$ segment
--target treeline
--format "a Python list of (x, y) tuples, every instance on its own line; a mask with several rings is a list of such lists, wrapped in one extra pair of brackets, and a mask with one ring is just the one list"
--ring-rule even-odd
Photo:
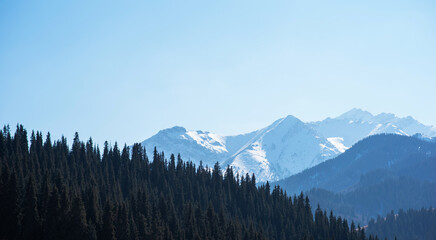
[(379, 236), (391, 239), (395, 238), (401, 240), (401, 239), (414, 240), (432, 240), (436, 239), (436, 210), (432, 208), (427, 209), (423, 208), (419, 210), (412, 209), (405, 211), (400, 209), (396, 215), (393, 211), (384, 218), (379, 216), (376, 220), (373, 219), (369, 222), (367, 231), (376, 234)]
[(13, 135), (7, 126), (0, 131), (0, 239), (148, 239), (340, 239), (361, 240), (366, 239), (364, 230), (345, 220), (317, 209), (313, 217), (308, 197), (303, 195), (289, 197), (279, 186), (271, 190), (269, 183), (256, 188), (255, 175), (238, 176), (234, 174), (231, 168), (222, 171), (217, 163), (213, 168), (194, 165), (190, 162), (183, 162), (180, 156), (171, 155), (168, 159), (155, 149), (152, 161), (148, 159), (145, 149), (139, 144), (134, 144), (131, 149), (125, 145), (121, 150), (116, 143), (112, 147), (105, 143), (102, 153), (92, 140), (81, 142), (77, 132), (70, 148), (65, 137), (53, 142), (48, 133), (44, 140), (41, 132), (31, 133), (29, 146), (27, 132), (20, 124)]
[[(401, 209), (419, 209), (423, 206), (427, 206), (436, 205), (436, 183), (421, 181), (412, 178), (404, 177), (389, 177), (387, 171), (380, 171), (380, 173), (386, 173), (385, 177), (380, 176), (380, 182), (373, 185), (369, 184), (344, 193), (335, 193), (322, 189), (312, 189), (306, 193), (314, 204), (318, 203), (324, 208), (333, 210), (337, 214), (360, 223), (365, 226), (371, 218), (375, 218), (379, 215), (384, 216), (392, 210), (397, 212)], [(374, 177), (379, 175), (371, 174)]]

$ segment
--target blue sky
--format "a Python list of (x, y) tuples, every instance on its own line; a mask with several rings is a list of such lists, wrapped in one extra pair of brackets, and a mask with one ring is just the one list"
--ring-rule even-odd
[(431, 1), (114, 1), (0, 1), (0, 123), (14, 125), (21, 123), (29, 130), (50, 131), (55, 138), (64, 135), (71, 140), (75, 131), (79, 132), (82, 139), (92, 136), (97, 143), (102, 144), (104, 140), (130, 144), (149, 137), (161, 129), (179, 125), (192, 129), (201, 129), (223, 134), (238, 134), (261, 128), (281, 117), (291, 114), (305, 121), (321, 120), (329, 116), (336, 116), (354, 107), (362, 108), (373, 113), (392, 112), (400, 116), (411, 115), (425, 124), (436, 125), (436, 35), (436, 3)]

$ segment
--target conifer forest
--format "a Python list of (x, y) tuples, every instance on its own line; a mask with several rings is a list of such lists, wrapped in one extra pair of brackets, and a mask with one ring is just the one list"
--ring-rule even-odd
[(309, 198), (303, 194), (289, 196), (279, 187), (271, 187), (269, 183), (258, 186), (254, 175), (239, 176), (230, 168), (222, 169), (217, 163), (213, 166), (196, 166), (190, 162), (183, 161), (182, 156), (170, 155), (156, 150), (147, 154), (141, 144), (135, 144), (131, 147), (105, 144), (101, 150), (90, 139), (85, 142), (80, 140), (77, 132), (70, 145), (65, 137), (58, 140), (52, 140), (49, 133), (33, 132), (29, 133), (22, 125), (17, 125), (14, 133), (6, 125), (0, 132), (0, 239), (113, 239), (126, 240), (149, 239), (302, 239), (323, 240), (327, 239), (350, 240), (379, 239), (365, 234), (365, 229), (322, 209), (318, 206), (311, 206)]

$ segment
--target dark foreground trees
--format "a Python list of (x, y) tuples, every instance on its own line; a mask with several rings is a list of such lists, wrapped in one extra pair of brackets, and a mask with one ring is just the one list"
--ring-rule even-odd
[(44, 141), (41, 132), (31, 133), (29, 147), (27, 132), (22, 126), (18, 126), (13, 136), (7, 126), (0, 131), (0, 239), (169, 239), (365, 239), (365, 232), (348, 226), (347, 221), (325, 212), (318, 208), (313, 216), (308, 198), (303, 195), (289, 197), (278, 187), (271, 189), (268, 183), (257, 188), (254, 176), (239, 176), (234, 174), (230, 167), (223, 172), (218, 164), (211, 168), (201, 166), (197, 167), (192, 162), (183, 162), (180, 156), (171, 155), (168, 159), (156, 150), (152, 154), (153, 158), (150, 162), (144, 149), (137, 143), (130, 149), (125, 145), (121, 150), (117, 144), (110, 146), (106, 143), (102, 152), (93, 143), (90, 138), (86, 143), (80, 141), (77, 133), (70, 149), (65, 138), (52, 142), (48, 133)]

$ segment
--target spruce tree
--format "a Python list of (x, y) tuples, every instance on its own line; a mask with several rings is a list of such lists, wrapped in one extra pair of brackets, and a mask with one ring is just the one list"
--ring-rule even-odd
[(23, 239), (42, 239), (42, 226), (40, 217), (38, 212), (37, 203), (37, 199), (35, 185), (33, 178), (30, 176), (26, 188), (26, 192), (23, 203), (23, 217), (21, 221), (21, 226), (22, 228), (21, 233)]
[(115, 232), (114, 219), (112, 210), (112, 206), (110, 202), (108, 201), (107, 201), (104, 208), (103, 217), (102, 228), (100, 236), (101, 239), (110, 240), (115, 240), (116, 238)]
[(9, 175), (9, 172), (7, 168), (3, 168), (2, 179), (2, 185), (0, 189), (0, 211), (1, 215), (0, 234), (0, 238), (9, 239), (14, 239), (19, 236), (20, 226), (19, 222), (20, 214), (20, 210), (19, 201), (20, 197), (18, 192), (17, 179), (15, 172)]
[(67, 239), (89, 239), (91, 233), (89, 230), (86, 220), (86, 213), (84, 205), (80, 195), (74, 198), (72, 205), (71, 211), (70, 211), (66, 220), (66, 226), (65, 224), (66, 229), (62, 230), (66, 233), (65, 235)]

